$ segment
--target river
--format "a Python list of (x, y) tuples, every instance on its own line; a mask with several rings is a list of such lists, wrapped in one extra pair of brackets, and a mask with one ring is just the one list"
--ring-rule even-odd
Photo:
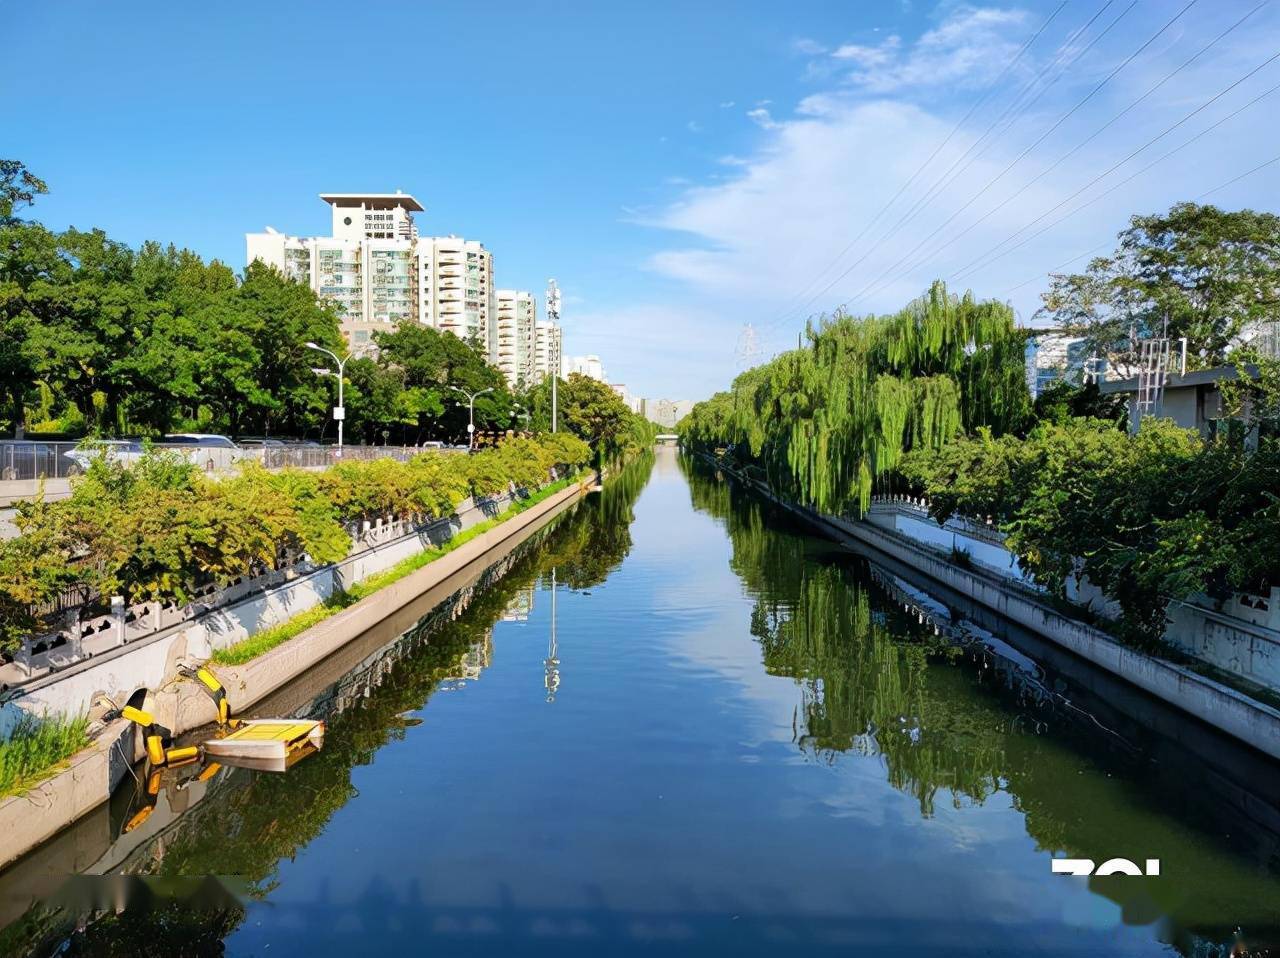
[[(662, 447), (518, 548), (496, 572), (418, 625), (368, 637), (348, 675), (312, 678), (260, 708), (328, 716), (326, 748), (283, 775), (225, 769), (202, 781), (193, 772), (167, 780), (156, 798), (131, 782), (103, 813), (114, 844), (84, 871), (128, 871), (146, 882), (70, 884), (0, 934), (0, 948), (71, 954), (647, 954), (1228, 955), (1234, 945), (1265, 953), (1280, 942), (1280, 781), (1274, 764), (896, 568), (816, 539), (757, 496)], [(1052, 856), (1160, 860), (1159, 877), (1053, 875)], [(73, 929), (53, 904), (84, 899), (115, 893), (133, 905)], [(160, 809), (133, 832), (120, 831), (149, 800)], [(22, 897), (13, 874), (0, 877), (0, 897)], [(83, 836), (49, 851), (74, 861)]]

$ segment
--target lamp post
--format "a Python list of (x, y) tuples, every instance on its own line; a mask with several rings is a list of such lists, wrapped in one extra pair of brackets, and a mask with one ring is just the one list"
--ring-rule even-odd
[(474, 418), (474, 403), (476, 398), (482, 394), (494, 391), (492, 387), (486, 388), (473, 393), (460, 387), (452, 386), (448, 387), (468, 397), (469, 405), (469, 421), (468, 425), (469, 443), (470, 450), (474, 450), (475, 446), (474, 437), (475, 433)]
[(344, 374), (345, 364), (352, 357), (340, 358), (331, 351), (313, 342), (306, 342), (305, 346), (310, 349), (322, 352), (331, 357), (337, 366), (337, 371), (322, 368), (312, 367), (313, 373), (322, 376), (336, 376), (338, 383), (338, 402), (333, 411), (334, 418), (337, 423), (338, 435), (338, 444), (337, 457), (342, 459), (343, 449), (343, 428), (345, 416), (344, 397)]
[(516, 413), (517, 418), (524, 418), (526, 425), (526, 431), (529, 431), (529, 426), (531, 419), (531, 414), (526, 407), (518, 403), (513, 403), (512, 406), (513, 412), (520, 411)]

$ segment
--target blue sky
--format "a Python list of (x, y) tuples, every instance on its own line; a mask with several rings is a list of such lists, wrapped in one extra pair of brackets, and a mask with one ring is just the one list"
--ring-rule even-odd
[[(1074, 198), (1073, 194), (1280, 51), (1280, 4), (1273, 0), (1170, 79), (1160, 82), (1258, 4), (1199, 0), (1133, 0), (965, 4), (912, 3), (594, 3), (24, 4), (8, 11), (6, 55), (0, 63), (0, 153), (23, 160), (52, 186), (30, 215), (54, 226), (100, 227), (133, 245), (150, 238), (179, 243), (242, 268), (245, 232), (269, 226), (305, 236), (328, 229), (321, 191), (406, 190), (425, 203), (419, 229), (480, 239), (494, 252), (498, 285), (541, 291), (553, 275), (565, 290), (566, 351), (601, 355), (611, 379), (639, 395), (702, 398), (733, 378), (743, 324), (752, 322), (762, 357), (793, 343), (807, 316), (845, 304), (857, 313), (895, 309), (940, 276), (983, 297), (1007, 298), (1029, 322), (1049, 270), (1088, 250), (1102, 252), (1132, 212), (1152, 212), (1209, 190), (1280, 154), (1279, 92), (1208, 129), (1280, 82), (1280, 60), (1272, 62)], [(1277, 210), (1279, 162), (1205, 198), (1224, 206)], [(1149, 163), (1203, 132), (1199, 139), (1137, 176)], [(909, 189), (876, 219), (905, 182)]]

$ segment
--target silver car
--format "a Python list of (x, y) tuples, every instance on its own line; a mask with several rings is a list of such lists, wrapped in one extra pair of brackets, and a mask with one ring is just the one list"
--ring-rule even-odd
[(127, 440), (107, 439), (87, 441), (73, 450), (62, 454), (69, 462), (65, 474), (69, 476), (78, 475), (88, 470), (94, 459), (100, 457), (109, 462), (131, 465), (143, 457), (144, 451), (142, 443), (137, 440)]

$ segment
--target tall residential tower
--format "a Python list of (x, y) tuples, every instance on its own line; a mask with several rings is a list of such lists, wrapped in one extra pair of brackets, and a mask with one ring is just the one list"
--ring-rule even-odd
[(488, 351), (495, 321), (492, 255), (480, 243), (457, 237), (420, 237), (412, 213), (425, 211), (413, 196), (399, 192), (387, 194), (321, 194), (320, 198), (331, 207), (332, 236), (304, 238), (282, 234), (270, 228), (264, 232), (246, 234), (247, 263), (258, 260), (307, 285), (338, 308), (343, 333), (352, 349), (370, 343), (373, 331), (388, 330), (403, 320), (415, 321), (477, 341)]

